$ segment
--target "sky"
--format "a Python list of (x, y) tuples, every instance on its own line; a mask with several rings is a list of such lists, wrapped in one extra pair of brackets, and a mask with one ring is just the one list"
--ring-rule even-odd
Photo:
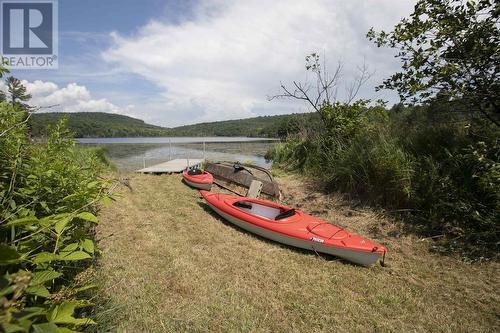
[(378, 48), (364, 37), (370, 28), (389, 30), (402, 18), (410, 15), (414, 0), (276, 0), (272, 1), (256, 0), (229, 1), (225, 0), (59, 0), (59, 68), (55, 70), (16, 70), (11, 73), (22, 80), (33, 97), (31, 104), (41, 106), (58, 105), (45, 111), (84, 112), (108, 112), (126, 115), (142, 119), (149, 123), (169, 127), (202, 122), (311, 111), (308, 105), (299, 101), (282, 99), (269, 101), (268, 97), (280, 93), (280, 83), (311, 80), (305, 69), (305, 56), (313, 52), (318, 53), (330, 70), (342, 61), (344, 68), (341, 84), (347, 85), (352, 81), (356, 68), (365, 63), (373, 74), (371, 78), (360, 91), (358, 98), (385, 99), (391, 104), (398, 101), (397, 95), (390, 91), (375, 92), (374, 87), (400, 68), (400, 62), (393, 57), (395, 50)]

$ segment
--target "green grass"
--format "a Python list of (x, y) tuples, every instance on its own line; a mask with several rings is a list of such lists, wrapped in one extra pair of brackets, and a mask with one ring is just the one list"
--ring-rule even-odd
[(101, 323), (99, 331), (137, 332), (208, 332), (350, 332), (354, 331), (471, 332), (499, 331), (499, 263), (467, 264), (455, 258), (433, 254), (429, 251), (431, 244), (403, 231), (401, 224), (383, 218), (368, 210), (352, 208), (336, 194), (325, 195), (315, 191), (313, 186), (291, 175), (279, 179), (285, 194), (284, 202), (374, 239), (389, 247), (388, 267), (375, 266), (366, 268), (273, 243), (243, 231), (223, 221), (211, 212), (199, 197), (198, 192), (183, 185), (180, 176), (155, 176), (133, 175), (129, 181), (133, 191), (123, 187), (120, 199), (102, 210), (97, 235), (102, 252), (99, 272), (101, 288), (99, 298), (105, 303), (98, 308), (97, 318)]

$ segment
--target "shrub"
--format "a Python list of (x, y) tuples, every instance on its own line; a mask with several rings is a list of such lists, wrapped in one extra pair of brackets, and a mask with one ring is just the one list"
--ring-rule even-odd
[(395, 140), (379, 132), (375, 132), (363, 137), (358, 137), (346, 143), (337, 143), (333, 149), (326, 150), (325, 157), (328, 173), (328, 182), (331, 188), (337, 188), (342, 191), (354, 193), (377, 203), (395, 207), (401, 207), (408, 203), (412, 194), (411, 186), (414, 164), (412, 157), (408, 154), (397, 144)]
[(500, 199), (500, 147), (498, 142), (485, 143), (484, 140), (456, 147), (452, 150), (445, 149), (445, 154), (438, 157), (429, 156), (423, 157), (419, 160), (419, 178), (415, 185), (415, 196), (413, 205), (423, 210), (428, 224), (432, 229), (452, 235), (465, 241), (468, 248), (479, 255), (490, 250), (498, 252), (498, 246), (497, 242), (500, 235), (499, 225)]
[(388, 208), (413, 211), (411, 221), (418, 222), (425, 232), (432, 234), (446, 234), (457, 249), (464, 250), (475, 256), (498, 253), (498, 239), (500, 235), (500, 148), (497, 129), (483, 124), (469, 123), (459, 116), (453, 116), (450, 122), (434, 122), (435, 116), (445, 118), (445, 114), (437, 114), (436, 107), (444, 108), (448, 113), (449, 107), (437, 105), (413, 107), (398, 106), (389, 111), (381, 110), (380, 106), (368, 108), (362, 102), (348, 107), (339, 104), (322, 108), (325, 129), (299, 139), (294, 138), (275, 146), (268, 153), (268, 157), (278, 166), (321, 178), (329, 190), (338, 190), (356, 195), (372, 203)]
[(7, 104), (0, 104), (0, 157), (2, 162), (0, 170), (0, 325), (5, 332), (68, 332), (93, 323), (92, 319), (80, 318), (80, 308), (88, 307), (91, 303), (85, 298), (85, 291), (92, 287), (85, 276), (96, 251), (93, 239), (93, 227), (98, 221), (95, 215), (98, 201), (107, 198), (108, 182), (98, 179), (98, 175), (105, 169), (99, 156), (91, 151), (83, 151), (75, 147), (75, 142), (69, 138), (63, 121), (53, 128), (46, 143), (35, 144), (28, 139), (28, 129), (23, 123), (24, 112)]

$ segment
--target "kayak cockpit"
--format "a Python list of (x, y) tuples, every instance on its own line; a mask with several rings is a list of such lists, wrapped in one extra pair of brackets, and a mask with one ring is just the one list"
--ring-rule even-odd
[(233, 204), (233, 206), (240, 210), (244, 211), (252, 215), (253, 215), (271, 220), (279, 221), (280, 220), (295, 215), (295, 209), (288, 209), (288, 210), (276, 207), (266, 205), (254, 202), (247, 201), (241, 200), (243, 201), (238, 201)]

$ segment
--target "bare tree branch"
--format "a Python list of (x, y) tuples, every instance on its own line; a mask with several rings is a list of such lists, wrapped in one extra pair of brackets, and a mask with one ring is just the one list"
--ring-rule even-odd
[[(283, 93), (268, 97), (268, 101), (281, 98), (289, 98), (308, 102), (315, 110), (319, 112), (322, 106), (326, 104), (335, 104), (338, 100), (338, 89), (341, 83), (341, 78), (343, 70), (343, 64), (339, 61), (332, 76), (329, 72), (326, 65), (326, 60), (324, 59), (321, 65), (319, 57), (316, 52), (306, 57), (306, 70), (309, 70), (315, 74), (315, 84), (313, 85), (307, 81), (303, 82), (292, 81), (293, 89), (280, 82), (280, 87)], [(367, 65), (363, 61), (363, 65), (358, 67), (359, 73), (351, 84), (346, 85), (346, 104), (352, 103), (358, 94), (362, 86), (370, 79), (373, 74), (369, 72)]]
[(347, 104), (349, 104), (355, 99), (358, 94), (361, 87), (373, 76), (374, 72), (370, 73), (367, 66), (365, 60), (362, 65), (357, 67), (358, 71), (358, 74), (355, 79), (350, 86), (347, 87)]

